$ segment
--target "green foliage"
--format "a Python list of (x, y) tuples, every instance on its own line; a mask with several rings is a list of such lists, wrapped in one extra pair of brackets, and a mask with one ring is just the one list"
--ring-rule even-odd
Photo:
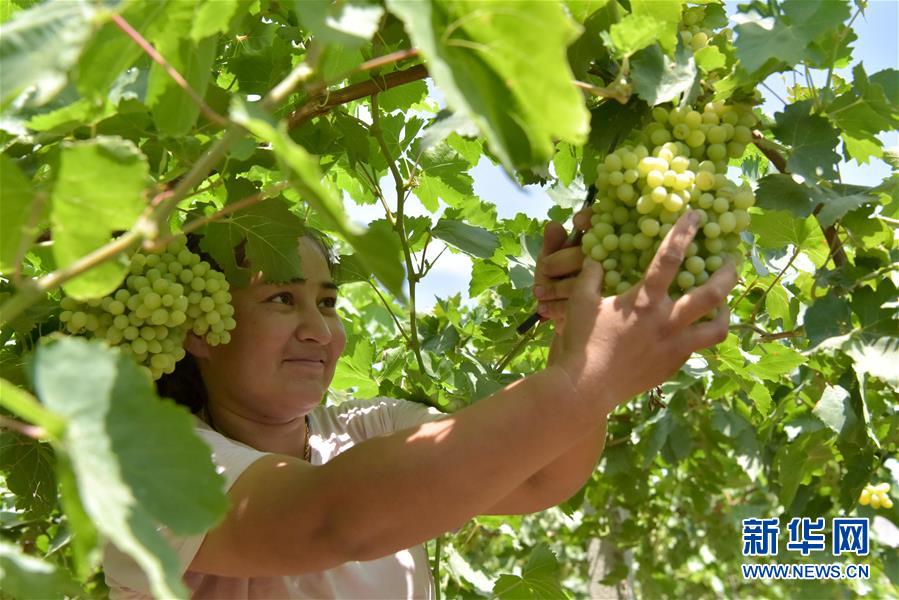
[[(212, 528), (228, 508), (221, 482), (186, 410), (158, 397), (146, 375), (129, 357), (102, 344), (62, 335), (60, 300), (64, 294), (93, 303), (123, 282), (138, 244), (162, 245), (187, 227), (238, 285), (255, 270), (276, 281), (302, 275), (295, 238), (305, 225), (322, 229), (335, 240), (341, 312), (349, 340), (330, 388), (334, 399), (388, 396), (418, 401), (452, 413), (545, 366), (552, 327), (541, 324), (523, 340), (514, 329), (534, 308), (531, 286), (545, 222), (522, 214), (500, 219), (493, 198), (479, 196), (471, 170), (481, 163), (500, 164), (517, 182), (541, 184), (555, 203), (547, 217), (570, 219), (605, 157), (652, 121), (652, 106), (724, 101), (758, 104), (757, 89), (772, 73), (815, 72), (760, 120), (758, 145), (729, 163), (757, 188), (740, 282), (730, 301), (732, 327), (726, 341), (693, 357), (670, 382), (612, 413), (605, 451), (589, 482), (559, 508), (524, 516), (481, 516), (429, 546), (446, 597), (587, 597), (597, 584), (631, 586), (638, 597), (888, 597), (899, 583), (899, 552), (873, 532), (870, 581), (741, 581), (741, 519), (859, 515), (899, 525), (899, 510), (856, 505), (862, 489), (871, 482), (899, 483), (899, 246), (899, 181), (895, 151), (883, 147), (882, 134), (899, 128), (899, 70), (868, 73), (853, 55), (853, 23), (865, 3), (831, 0), (756, 1), (728, 9), (736, 25), (731, 39), (725, 8), (715, 1), (633, 0), (366, 2), (236, 0), (108, 2), (0, 2), (0, 405), (5, 429), (0, 435), (0, 569), (5, 597), (104, 597), (99, 549), (108, 541), (138, 561), (160, 597), (188, 597), (165, 534), (198, 534)], [(460, 290), (422, 312), (420, 287), (435, 265), (460, 252), (472, 263), (466, 300)], [(866, 162), (883, 157), (894, 170), (884, 181), (851, 186), (839, 180), (840, 161)], [(148, 41), (185, 80), (180, 84), (137, 44)], [(607, 568), (592, 573), (587, 548), (601, 539)], [(688, 43), (687, 21), (714, 33), (705, 45)], [(424, 64), (432, 80), (394, 81)], [(384, 210), (365, 227), (358, 223), (359, 208)], [(348, 94), (360, 83), (380, 91), (376, 98)], [(251, 269), (238, 268), (234, 250), (242, 246)], [(808, 562), (797, 553), (784, 553), (780, 562)], [(126, 35), (115, 14), (137, 32)], [(851, 81), (834, 71), (851, 67)]]

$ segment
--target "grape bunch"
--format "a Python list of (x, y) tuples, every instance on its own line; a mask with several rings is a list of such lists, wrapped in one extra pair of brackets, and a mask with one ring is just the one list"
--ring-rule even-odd
[(869, 505), (875, 509), (882, 508), (889, 509), (893, 507), (893, 503), (888, 494), (890, 487), (890, 483), (883, 483), (875, 485), (867, 484), (860, 495), (859, 504), (864, 505)]
[(80, 302), (68, 297), (62, 298), (60, 319), (68, 332), (103, 340), (112, 346), (118, 347), (148, 369), (154, 380), (173, 371), (176, 363), (185, 356), (183, 343), (188, 331), (203, 337), (211, 346), (230, 342), (230, 332), (236, 325), (229, 287), (224, 275), (188, 249), (183, 237), (174, 240), (161, 254), (136, 253), (131, 259), (130, 273), (121, 287), (106, 297)]
[(677, 276), (674, 293), (684, 292), (705, 282), (723, 263), (728, 253), (741, 260), (739, 232), (748, 228), (750, 220), (748, 209), (755, 204), (755, 196), (748, 184), (736, 185), (726, 177), (728, 158), (740, 158), (751, 140), (755, 117), (748, 107), (709, 103), (700, 111), (688, 107), (667, 109), (660, 106), (652, 110), (653, 121), (642, 130), (640, 143), (622, 146), (608, 155), (597, 168), (597, 194), (590, 229), (583, 237), (582, 250), (604, 266), (604, 294), (620, 294), (639, 281), (665, 236), (680, 216), (689, 209), (696, 210), (700, 217), (701, 229), (687, 250), (686, 258)]

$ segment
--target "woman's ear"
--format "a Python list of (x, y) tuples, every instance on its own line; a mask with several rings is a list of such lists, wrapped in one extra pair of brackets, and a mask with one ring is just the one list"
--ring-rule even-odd
[(197, 335), (189, 331), (185, 339), (184, 344), (184, 349), (196, 358), (209, 358), (210, 354), (210, 347), (206, 341), (205, 338)]

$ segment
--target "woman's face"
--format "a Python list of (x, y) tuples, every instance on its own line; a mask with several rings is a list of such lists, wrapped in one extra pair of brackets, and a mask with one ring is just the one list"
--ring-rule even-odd
[(319, 247), (310, 238), (302, 237), (298, 245), (304, 279), (281, 284), (272, 284), (254, 280), (247, 288), (232, 288), (232, 303), (235, 309), (236, 328), (231, 333), (231, 342), (218, 346), (202, 345), (198, 356), (211, 403), (226, 402), (232, 410), (251, 409), (259, 417), (276, 421), (291, 419), (308, 412), (320, 403), (334, 375), (337, 361), (345, 346), (345, 331), (336, 309), (337, 289), (331, 278), (326, 261)]

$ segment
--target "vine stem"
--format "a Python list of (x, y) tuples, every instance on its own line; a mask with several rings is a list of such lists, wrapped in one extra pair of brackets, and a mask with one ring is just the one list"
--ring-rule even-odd
[(46, 430), (42, 427), (28, 424), (0, 414), (0, 429), (10, 430), (35, 440), (45, 440), (49, 438)]
[(410, 339), (387, 301), (381, 293), (376, 284), (369, 278), (367, 281), (377, 294), (393, 319), (399, 331), (406, 341), (408, 343), (410, 343)]
[(848, 34), (851, 30), (852, 25), (862, 11), (862, 7), (858, 7), (856, 11), (842, 32), (839, 39), (835, 45), (829, 67), (824, 89), (830, 90), (834, 66), (839, 49)]
[(427, 68), (423, 65), (417, 65), (407, 69), (395, 72), (379, 77), (379, 81), (373, 79), (348, 86), (332, 92), (325, 90), (316, 95), (311, 96), (305, 103), (288, 116), (288, 128), (291, 129), (314, 117), (329, 112), (332, 108), (345, 103), (362, 98), (414, 81), (422, 79), (428, 76)]
[(408, 275), (410, 303), (410, 333), (408, 341), (413, 350), (420, 370), (422, 374), (428, 374), (423, 362), (417, 331), (416, 298), (416, 285), (419, 279), (419, 275), (415, 270), (412, 259), (412, 254), (409, 244), (404, 224), (404, 199), (403, 188), (404, 182), (390, 153), (380, 127), (380, 118), (377, 92), (371, 95), (371, 103), (372, 123), (370, 129), (376, 140), (384, 156), (395, 182), (397, 198), (397, 209), (394, 227), (400, 239), (402, 247)]
[(788, 262), (778, 274), (768, 287), (765, 290), (754, 307), (749, 319), (750, 323), (754, 322), (757, 314), (760, 309), (762, 303), (771, 289), (775, 286), (790, 267), (798, 256), (800, 252), (800, 248), (797, 245), (792, 256)]
[(622, 104), (626, 104), (630, 100), (630, 95), (622, 93), (622, 91), (607, 87), (597, 86), (583, 81), (575, 80), (573, 85), (589, 93), (593, 96), (615, 100)]
[(443, 535), (439, 535), (436, 541), (434, 576), (435, 582), (435, 596), (436, 600), (441, 600), (440, 577), (440, 564), (441, 560)]
[(539, 328), (533, 328), (528, 334), (520, 338), (513, 347), (500, 361), (493, 369), (500, 374), (502, 371), (521, 350), (525, 345), (525, 344), (533, 339), (538, 329)]
[(222, 126), (227, 126), (230, 121), (212, 109), (175, 68), (136, 30), (119, 14), (113, 14), (110, 19), (155, 62), (161, 66), (169, 76), (190, 98), (200, 109), (203, 114), (211, 121)]

